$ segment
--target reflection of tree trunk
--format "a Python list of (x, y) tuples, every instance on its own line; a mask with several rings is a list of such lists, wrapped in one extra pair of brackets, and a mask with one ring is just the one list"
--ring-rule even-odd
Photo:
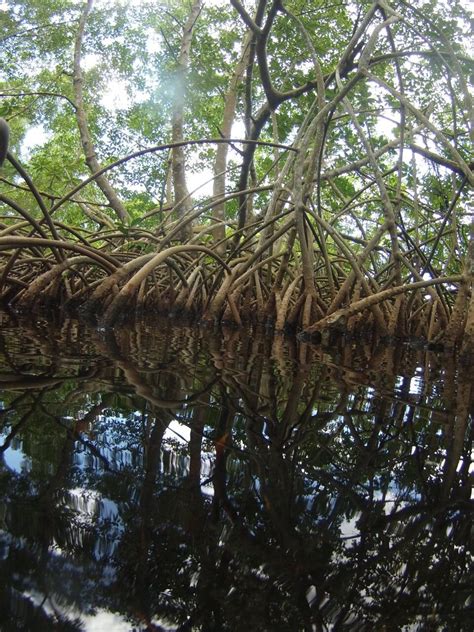
[[(198, 406), (193, 411), (191, 431), (191, 436), (189, 440), (189, 476), (188, 478), (189, 484), (193, 489), (201, 487), (201, 463), (202, 435), (204, 428), (204, 423), (207, 413), (205, 406)], [(207, 399), (209, 400), (209, 395)]]
[(200, 481), (202, 456), (201, 452), (202, 448), (202, 438), (205, 420), (208, 414), (208, 409), (206, 405), (209, 403), (210, 395), (209, 391), (205, 397), (205, 404), (194, 407), (191, 423), (191, 434), (189, 444), (189, 454), (190, 458), (189, 475), (188, 479), (190, 487), (200, 489)]
[(198, 534), (203, 524), (203, 499), (201, 491), (202, 444), (205, 421), (209, 414), (210, 390), (203, 397), (200, 404), (194, 407), (191, 422), (191, 432), (189, 444), (189, 455), (190, 459), (189, 474), (186, 482), (188, 503), (185, 509), (185, 517), (186, 527), (189, 533)]
[[(471, 412), (473, 397), (473, 391), (472, 376), (469, 370), (465, 370), (458, 378), (455, 413), (451, 428), (447, 437), (448, 443), (446, 450), (446, 457), (443, 475), (442, 500), (448, 500), (452, 488), (455, 495), (460, 494), (459, 490), (454, 490), (457, 469), (461, 458), (466, 437), (466, 432)], [(470, 497), (470, 483), (466, 489), (467, 501)]]
[[(286, 435), (286, 424), (282, 424), (282, 431), (277, 431), (278, 441), (270, 441), (270, 446), (260, 450), (257, 463), (260, 492), (269, 521), (271, 537), (277, 543), (271, 547), (271, 559), (270, 566), (274, 566), (279, 574), (285, 578), (287, 589), (291, 591), (292, 599), (298, 604), (300, 613), (305, 618), (305, 629), (314, 629), (314, 622), (318, 620), (317, 603), (313, 604), (312, 612), (306, 597), (309, 587), (312, 583), (310, 576), (314, 571), (314, 559), (319, 557), (320, 552), (313, 550), (307, 551), (302, 540), (295, 527), (299, 511), (297, 507), (297, 488), (295, 484), (298, 479), (295, 470), (298, 463), (281, 449), (281, 434)], [(318, 583), (318, 590), (323, 577)], [(293, 393), (299, 391), (298, 386)], [(330, 548), (324, 553), (329, 554)], [(297, 423), (296, 417), (292, 422)]]
[[(277, 426), (276, 436), (272, 436), (272, 441), (276, 442), (277, 446), (281, 449), (291, 433), (292, 428), (298, 424), (304, 424), (304, 419), (299, 415), (298, 410), (304, 400), (302, 395), (307, 384), (307, 374), (304, 370), (304, 367), (299, 367), (298, 371), (294, 379), (288, 394), (286, 406), (282, 416), (281, 422)], [(311, 401), (312, 404), (320, 389), (318, 387), (313, 394)], [(306, 409), (307, 414), (311, 415), (311, 410)]]
[(223, 397), (222, 403), (221, 414), (217, 424), (216, 431), (215, 449), (216, 453), (214, 466), (213, 479), (214, 492), (213, 505), (213, 518), (217, 523), (221, 507), (233, 522), (237, 517), (236, 511), (227, 497), (227, 460), (229, 453), (229, 448), (232, 442), (231, 433), (235, 415), (235, 410), (223, 389), (222, 393)]
[(140, 508), (145, 519), (143, 522), (146, 522), (148, 518), (155, 488), (155, 483), (157, 474), (160, 464), (160, 454), (162, 441), (165, 431), (171, 420), (169, 415), (160, 410), (160, 417), (155, 417), (149, 430), (148, 435), (145, 439), (144, 450), (144, 468), (145, 474), (142, 488), (140, 496)]
[(293, 477), (289, 470), (289, 465), (292, 461), (285, 462), (283, 455), (278, 449), (273, 446), (270, 449), (270, 455), (266, 459), (265, 468), (261, 467), (261, 488), (265, 507), (283, 550), (294, 551), (298, 549), (297, 538), (293, 528), (291, 515), (294, 502), (294, 495), (291, 481)]
[[(55, 502), (54, 493), (58, 490), (66, 487), (65, 481), (73, 460), (74, 446), (76, 440), (75, 433), (69, 429), (65, 429), (65, 437), (58, 466), (55, 473), (51, 478), (47, 486), (40, 495), (41, 502), (47, 505)], [(57, 512), (46, 508), (45, 515), (52, 516)], [(60, 427), (62, 425), (58, 417), (50, 416), (57, 422)]]
[(144, 478), (139, 501), (140, 523), (139, 531), (140, 535), (138, 550), (138, 558), (136, 578), (136, 598), (140, 608), (140, 613), (147, 622), (151, 620), (150, 604), (149, 579), (149, 551), (153, 526), (153, 505), (156, 479), (160, 464), (161, 446), (165, 430), (170, 422), (170, 418), (167, 414), (160, 411), (161, 418), (155, 417), (147, 434), (144, 438)]
[[(180, 380), (178, 375), (166, 374), (164, 384), (159, 384), (149, 383), (145, 374), (136, 369), (134, 365), (129, 359), (130, 354), (127, 350), (134, 347), (136, 343), (128, 330), (123, 329), (116, 332), (109, 331), (105, 345), (103, 340), (97, 340), (97, 345), (106, 353), (109, 358), (114, 360), (115, 366), (121, 370), (128, 384), (134, 387), (136, 394), (148, 402), (152, 407), (167, 410), (180, 408), (184, 403), (184, 398), (181, 400), (176, 398), (176, 394), (181, 389), (178, 385)], [(159, 385), (162, 391), (166, 392), (169, 398), (165, 400), (155, 396)], [(126, 351), (122, 352), (121, 347), (126, 346)], [(189, 395), (186, 391), (185, 396)]]

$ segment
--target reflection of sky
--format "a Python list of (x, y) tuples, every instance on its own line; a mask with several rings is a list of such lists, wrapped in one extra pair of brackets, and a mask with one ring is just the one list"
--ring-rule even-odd
[[(77, 540), (76, 544), (82, 546), (82, 539), (85, 533), (84, 529), (89, 526), (98, 528), (98, 537), (96, 538), (93, 555), (96, 560), (109, 558), (114, 554), (124, 530), (124, 525), (120, 513), (118, 505), (112, 500), (103, 496), (97, 491), (84, 488), (75, 488), (64, 491), (59, 501), (60, 504), (71, 508), (79, 519), (77, 528), (70, 533), (71, 537)], [(54, 551), (58, 554), (62, 553), (61, 548), (56, 546)]]
[(410, 380), (410, 385), (409, 390), (410, 394), (419, 394), (422, 392), (424, 383), (422, 378), (419, 376), (414, 375)]
[[(132, 468), (143, 468), (144, 464), (143, 446), (137, 438), (141, 431), (135, 425), (141, 417), (141, 412), (132, 412), (125, 416), (114, 412), (110, 414), (98, 415), (95, 430), (92, 434), (82, 433), (82, 439), (75, 442), (72, 459), (75, 468), (88, 478), (89, 473), (97, 474), (105, 473), (107, 469), (117, 472)], [(163, 475), (181, 480), (189, 476), (190, 459), (187, 449), (191, 436), (191, 428), (177, 419), (171, 419), (164, 433), (161, 446), (159, 472)], [(209, 453), (203, 443), (201, 457), (201, 481), (206, 483), (201, 488), (202, 493), (211, 497), (214, 492), (213, 484), (208, 480), (212, 477), (214, 453), (212, 448)], [(82, 485), (86, 483), (82, 476)]]
[[(117, 614), (105, 611), (99, 611), (94, 615), (81, 615), (82, 629), (85, 632), (131, 632), (129, 631), (137, 629)], [(154, 618), (152, 622), (157, 628), (163, 632), (172, 632), (178, 628), (174, 627), (169, 627), (160, 619)]]
[[(22, 443), (19, 439), (14, 439), (11, 444), (3, 453), (3, 460), (6, 466), (11, 470), (19, 474), (31, 471), (32, 465), (31, 459), (25, 455), (22, 449)], [(3, 433), (0, 433), (0, 448), (3, 443), (10, 432), (12, 428), (6, 428)]]
[(100, 611), (93, 615), (82, 615), (81, 619), (83, 630), (87, 632), (103, 632), (106, 630), (112, 632), (130, 632), (130, 623), (118, 615), (114, 613), (104, 611)]
[[(360, 530), (357, 524), (360, 517), (360, 512), (358, 512), (352, 518), (343, 520), (341, 524), (340, 531), (341, 537), (346, 539), (349, 541), (355, 538), (360, 536)], [(346, 546), (351, 544), (346, 541)]]
[(98, 609), (94, 614), (84, 614), (69, 608), (63, 609), (60, 604), (51, 601), (51, 597), (45, 602), (44, 595), (40, 594), (31, 593), (23, 595), (39, 606), (50, 616), (56, 616), (59, 612), (66, 618), (80, 618), (80, 629), (84, 632), (129, 632), (133, 627), (129, 622), (118, 614)]
[(172, 420), (168, 426), (164, 434), (164, 440), (171, 439), (183, 444), (187, 444), (190, 441), (191, 431), (188, 425), (183, 424), (176, 420)]
[[(23, 593), (23, 596), (42, 609), (50, 616), (56, 617), (59, 614), (63, 615), (65, 619), (79, 619), (80, 623), (80, 630), (84, 632), (129, 632), (136, 629), (128, 620), (116, 613), (100, 609), (96, 609), (95, 614), (86, 614), (70, 607), (65, 607), (49, 596), (45, 601), (44, 594), (35, 592)], [(162, 620), (156, 618), (152, 621), (163, 632), (171, 632), (177, 628), (167, 626)]]

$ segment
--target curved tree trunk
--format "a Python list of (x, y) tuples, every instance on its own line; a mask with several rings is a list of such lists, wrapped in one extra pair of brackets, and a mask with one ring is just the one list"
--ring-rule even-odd
[[(184, 141), (183, 127), (184, 123), (185, 85), (188, 71), (191, 45), (194, 26), (201, 10), (202, 6), (201, 0), (194, 0), (189, 13), (183, 32), (178, 63), (174, 78), (174, 93), (172, 117), (172, 143)], [(175, 208), (178, 218), (183, 218), (191, 209), (191, 202), (186, 182), (186, 161), (183, 147), (175, 147), (172, 151), (172, 170)], [(191, 237), (192, 229), (191, 223), (188, 223), (181, 232), (181, 237), (183, 241)]]
[[(92, 8), (93, 0), (88, 0), (83, 9), (79, 23), (78, 31), (75, 42), (74, 53), (74, 65), (73, 84), (76, 106), (76, 118), (79, 130), (86, 163), (92, 174), (96, 174), (102, 167), (98, 160), (89, 130), (88, 119), (84, 102), (83, 89), (83, 76), (81, 66), (81, 49), (86, 22)], [(129, 215), (125, 207), (105, 175), (102, 175), (96, 178), (96, 182), (120, 221), (125, 223), (129, 221)]]

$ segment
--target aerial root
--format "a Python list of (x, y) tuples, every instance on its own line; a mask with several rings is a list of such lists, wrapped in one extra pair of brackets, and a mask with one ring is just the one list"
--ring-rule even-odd
[[(4, 283), (3, 293), (18, 310), (27, 310), (43, 306), (59, 305), (77, 309), (110, 328), (119, 320), (143, 313), (162, 312), (217, 323), (230, 323), (239, 327), (249, 323), (270, 325), (275, 332), (284, 332), (291, 328), (302, 331), (307, 338), (326, 329), (353, 336), (370, 331), (380, 336), (399, 337), (414, 336), (435, 344), (442, 342), (448, 349), (462, 345), (464, 355), (471, 352), (474, 345), (474, 306), (469, 281), (462, 275), (432, 278), (379, 289), (376, 283), (363, 283), (356, 278), (344, 288), (345, 297), (334, 310), (336, 288), (319, 277), (313, 288), (307, 288), (294, 260), (292, 267), (279, 255), (266, 256), (251, 267), (247, 256), (236, 257), (230, 265), (208, 247), (193, 244), (172, 246), (162, 251), (129, 258), (106, 255), (91, 248), (38, 238), (13, 239), (8, 237), (10, 267), (3, 269)], [(50, 255), (53, 248), (62, 251), (62, 260), (58, 261)], [(457, 293), (451, 309), (447, 309), (451, 291)], [(280, 265), (285, 265), (285, 279), (280, 274)], [(17, 249), (15, 259), (10, 253), (12, 247)], [(42, 254), (47, 243), (50, 253)], [(69, 250), (75, 256), (64, 257)]]

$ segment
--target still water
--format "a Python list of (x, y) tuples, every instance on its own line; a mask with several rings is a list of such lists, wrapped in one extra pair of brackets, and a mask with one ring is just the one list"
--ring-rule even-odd
[(46, 631), (313, 631), (470, 630), (474, 618), (472, 524), (473, 368), (456, 364), (455, 358), (399, 344), (386, 347), (343, 341), (322, 347), (246, 331), (216, 331), (172, 325), (169, 320), (104, 331), (70, 319), (56, 324), (33, 317), (20, 321), (0, 313), (0, 630)]

